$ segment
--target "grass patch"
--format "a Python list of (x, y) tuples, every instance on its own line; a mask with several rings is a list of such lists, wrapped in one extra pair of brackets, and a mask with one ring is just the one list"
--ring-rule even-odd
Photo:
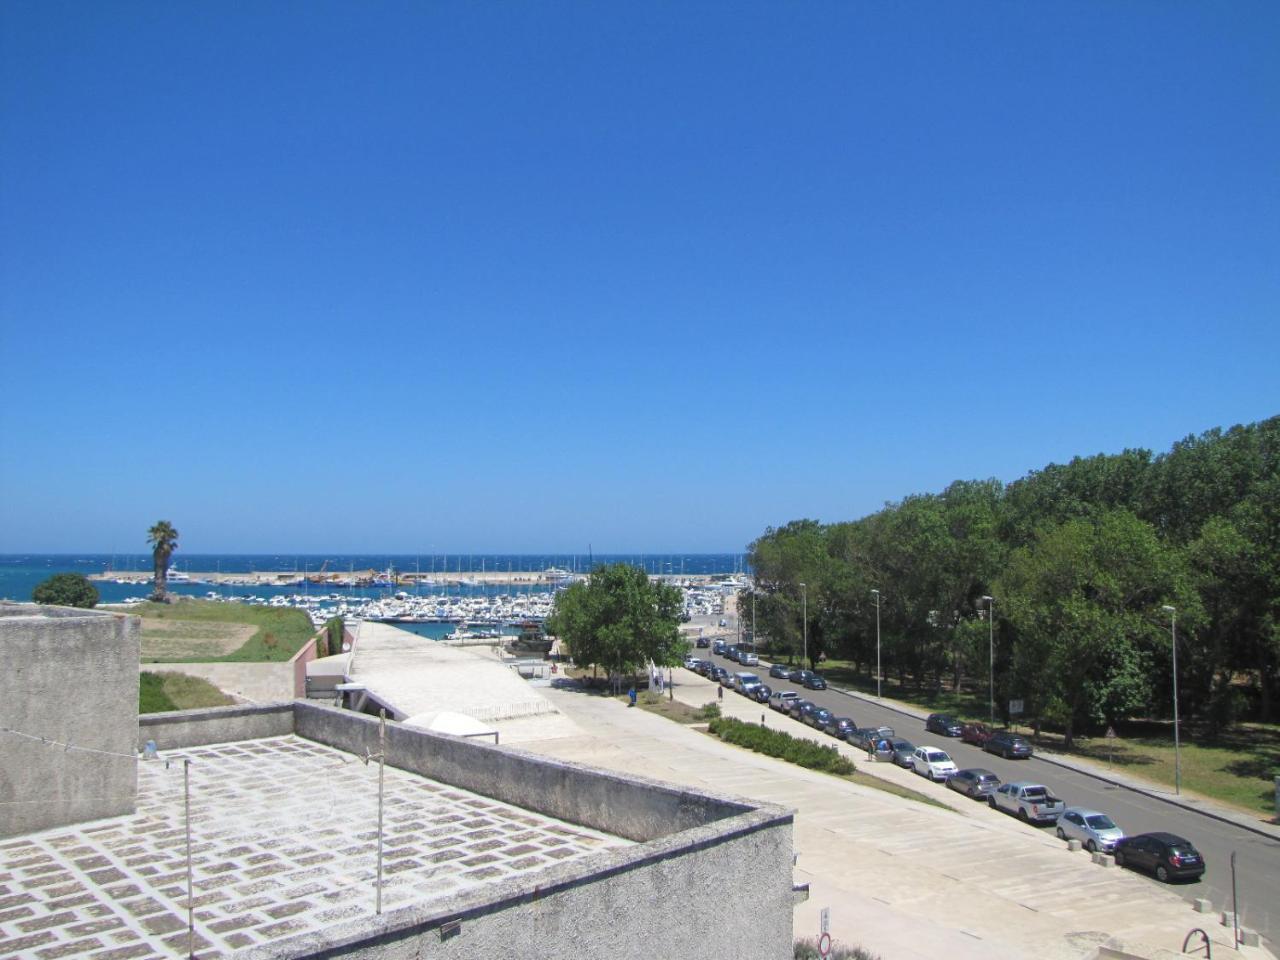
[[(699, 707), (693, 707), (678, 700), (673, 700), (655, 691), (639, 692), (637, 699), (637, 706), (643, 709), (683, 724), (705, 723), (721, 715), (719, 707), (716, 703), (709, 703)], [(630, 700), (626, 694), (618, 698), (624, 702)]]
[(176, 603), (168, 604), (147, 603), (130, 606), (126, 612), (147, 619), (167, 621), (184, 621), (202, 624), (246, 624), (254, 627), (254, 633), (235, 649), (220, 655), (168, 655), (142, 658), (147, 663), (216, 662), (286, 662), (303, 647), (316, 632), (307, 614), (301, 610), (188, 599), (184, 599)]
[[(1204, 724), (1185, 721), (1181, 724), (1181, 787), (1253, 814), (1275, 814), (1274, 776), (1280, 775), (1280, 724), (1239, 723), (1211, 739)], [(1129, 720), (1115, 723), (1117, 738), (1075, 736), (1072, 749), (1066, 749), (1061, 734), (1043, 729), (1035, 744), (1053, 752), (1081, 757), (1171, 789), (1175, 782), (1175, 756), (1172, 721)], [(986, 692), (940, 691), (900, 685), (897, 680), (885, 678), (882, 695), (923, 710), (948, 713), (963, 721), (988, 722), (989, 708)], [(853, 670), (847, 661), (827, 661), (821, 670), (831, 684), (873, 696), (875, 692), (874, 680)]]
[(234, 700), (203, 679), (173, 672), (162, 672), (158, 673), (142, 672), (139, 678), (139, 713), (149, 713), (229, 705)]

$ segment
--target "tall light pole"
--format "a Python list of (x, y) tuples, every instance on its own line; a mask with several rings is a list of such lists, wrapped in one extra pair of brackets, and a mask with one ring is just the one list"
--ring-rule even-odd
[(881, 699), (881, 639), (880, 616), (880, 589), (872, 589), (871, 592), (874, 597), (876, 612), (876, 640), (877, 658), (876, 669), (877, 691), (877, 699)]
[(986, 601), (989, 624), (989, 693), (990, 725), (994, 728), (994, 597), (985, 594), (981, 599)]
[(807, 588), (805, 583), (801, 582), (799, 585), (802, 591), (802, 602), (803, 642), (803, 653), (802, 658), (806, 665), (808, 665), (807, 650)]
[(1162, 610), (1170, 614), (1171, 622), (1172, 668), (1173, 692), (1173, 704), (1175, 747), (1175, 793), (1180, 795), (1180, 747), (1177, 676), (1176, 608), (1169, 605), (1163, 605)]

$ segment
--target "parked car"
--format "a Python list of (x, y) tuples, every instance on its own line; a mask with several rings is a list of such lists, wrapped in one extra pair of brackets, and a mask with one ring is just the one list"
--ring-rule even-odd
[(755, 666), (759, 664), (759, 660), (758, 656), (755, 652), (748, 650), (739, 650), (739, 662), (745, 666)]
[(1073, 807), (1064, 811), (1058, 822), (1056, 834), (1062, 840), (1078, 839), (1089, 852), (1103, 851), (1108, 853), (1112, 852), (1117, 842), (1124, 838), (1124, 832), (1105, 814), (1087, 809)]
[(683, 665), (686, 669), (695, 670), (700, 662), (699, 659), (690, 655), (685, 657)]
[(958, 771), (947, 780), (948, 787), (964, 794), (972, 799), (983, 799), (999, 787), (1000, 781), (997, 775), (983, 768), (967, 768)]
[(992, 734), (983, 745), (983, 749), (987, 752), (1000, 755), (1008, 759), (1014, 758), (1023, 759), (1030, 758), (1033, 754), (1033, 749), (1029, 741), (1024, 737), (1003, 729)]
[(853, 720), (847, 717), (841, 717), (831, 716), (823, 729), (825, 733), (842, 740), (846, 740), (848, 736), (856, 727)]
[(719, 682), (722, 686), (730, 689), (734, 689), (734, 686), (736, 675), (724, 668), (720, 669), (724, 672), (719, 678)]
[(696, 640), (696, 648), (710, 648), (710, 639), (700, 636)]
[(853, 731), (848, 738), (850, 743), (859, 749), (866, 750), (871, 740), (887, 739), (892, 740), (896, 734), (893, 728), (888, 726), (872, 726), (874, 727), (858, 728)]
[(717, 639), (713, 642), (711, 647), (713, 654), (720, 655), (724, 655), (727, 645), (725, 641)]
[(738, 647), (736, 645), (726, 646), (726, 648), (723, 655), (728, 659), (735, 662), (739, 662), (740, 656)]
[(1206, 867), (1203, 857), (1190, 842), (1176, 835), (1160, 832), (1122, 838), (1115, 844), (1114, 853), (1116, 865), (1151, 871), (1162, 882), (1168, 882), (1173, 879), (1198, 878), (1205, 872)]
[(833, 716), (830, 710), (820, 707), (816, 707), (802, 719), (809, 725), (819, 729), (823, 729)]
[(1026, 782), (1004, 783), (987, 796), (988, 802), (993, 809), (999, 809), (1017, 816), (1025, 821), (1038, 823), (1055, 822), (1062, 814), (1066, 808), (1065, 803), (1052, 795), (1045, 785)]
[(769, 705), (772, 709), (789, 714), (791, 702), (796, 701), (801, 699), (798, 693), (790, 690), (777, 690), (771, 696)]
[(712, 672), (715, 668), (715, 664), (707, 660), (701, 660), (697, 669), (697, 672), (704, 677), (710, 677)]
[(713, 666), (708, 676), (709, 679), (723, 684), (724, 680), (729, 676), (727, 669), (719, 666)]
[(893, 754), (891, 758), (893, 763), (904, 768), (910, 768), (913, 755), (916, 748), (912, 743), (904, 739), (894, 739), (890, 741)]
[(791, 701), (788, 711), (793, 718), (803, 721), (804, 716), (817, 707), (810, 701), (802, 699)]
[(962, 730), (960, 736), (963, 742), (981, 746), (989, 740), (993, 731), (986, 724), (978, 723), (971, 723), (962, 725)]
[(755, 687), (761, 684), (759, 676), (754, 673), (748, 672), (737, 672), (733, 676), (732, 688), (745, 695), (750, 696)]
[(928, 715), (925, 725), (926, 731), (937, 733), (943, 736), (952, 737), (960, 737), (962, 732), (962, 725), (949, 715), (936, 713)]
[(777, 663), (771, 665), (769, 672), (770, 677), (778, 679), (791, 679), (795, 671), (793, 667)]
[(808, 677), (803, 680), (803, 684), (807, 689), (818, 690), (823, 690), (827, 689), (827, 683), (821, 675), (814, 673), (810, 673)]
[(938, 747), (926, 745), (919, 747), (913, 752), (911, 769), (916, 773), (935, 781), (943, 781), (956, 772), (957, 767), (950, 755)]
[(773, 692), (771, 687), (765, 684), (761, 683), (752, 691), (752, 698), (763, 704), (770, 703)]

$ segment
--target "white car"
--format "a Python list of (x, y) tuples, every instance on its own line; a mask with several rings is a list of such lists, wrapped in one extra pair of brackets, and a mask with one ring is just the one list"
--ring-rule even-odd
[(1081, 808), (1069, 808), (1060, 816), (1056, 829), (1057, 836), (1062, 840), (1076, 839), (1081, 841), (1085, 848), (1091, 852), (1101, 851), (1109, 853), (1113, 851), (1116, 842), (1124, 837), (1124, 832), (1105, 814), (1092, 810)]
[(935, 781), (944, 781), (957, 772), (957, 766), (948, 753), (938, 747), (925, 745), (916, 748), (911, 759), (911, 766), (914, 772)]
[(684, 660), (684, 666), (686, 669), (695, 670), (700, 661), (699, 658), (692, 656), (687, 656)]
[(769, 706), (773, 709), (782, 712), (786, 712), (789, 708), (790, 704), (800, 698), (799, 694), (793, 691), (787, 690), (773, 692), (770, 697)]

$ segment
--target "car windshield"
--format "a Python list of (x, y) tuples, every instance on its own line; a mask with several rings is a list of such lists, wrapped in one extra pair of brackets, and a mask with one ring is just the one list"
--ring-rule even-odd
[(1043, 800), (1046, 795), (1046, 790), (1042, 787), (1029, 787), (1024, 790), (1024, 796), (1029, 800)]
[(895, 751), (908, 751), (914, 749), (913, 745), (907, 741), (903, 740), (898, 740), (893, 742), (892, 746)]
[(1085, 818), (1087, 825), (1091, 828), (1097, 830), (1107, 830), (1117, 828), (1114, 823), (1107, 815), (1098, 814)]
[(929, 751), (927, 755), (928, 761), (932, 763), (940, 763), (947, 762), (951, 759), (947, 753), (940, 751)]
[(992, 773), (983, 773), (978, 775), (977, 779), (982, 782), (998, 782), (998, 777)]

